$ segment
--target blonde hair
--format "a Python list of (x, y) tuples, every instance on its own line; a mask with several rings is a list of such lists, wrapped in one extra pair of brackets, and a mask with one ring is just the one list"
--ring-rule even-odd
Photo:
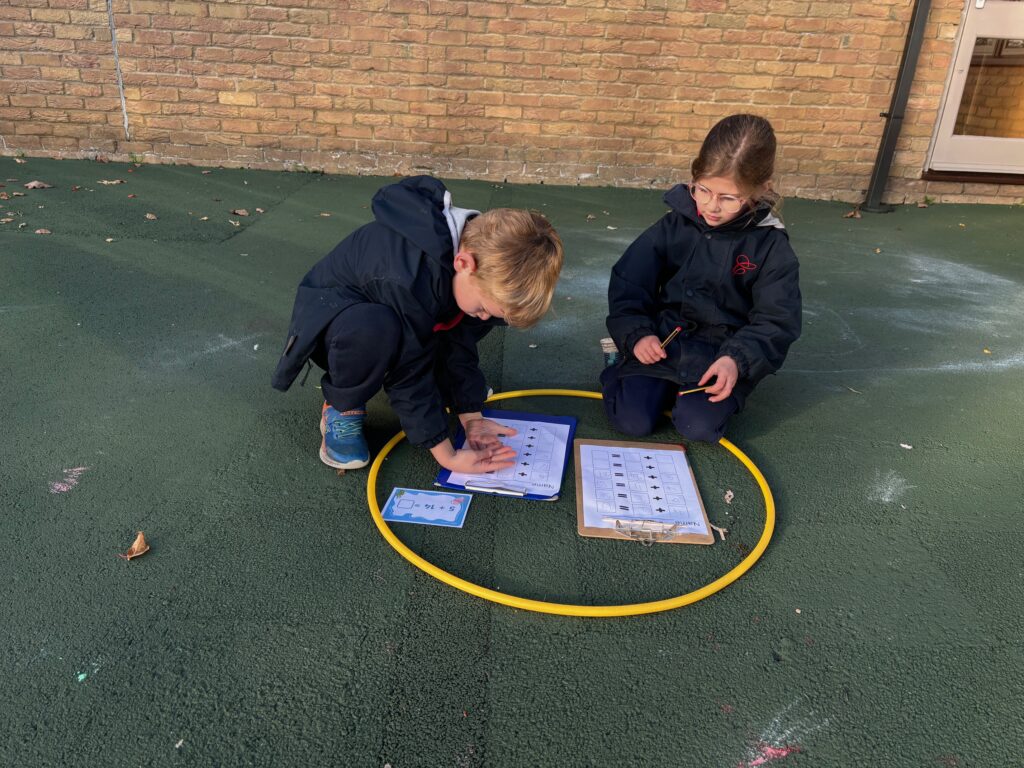
[(776, 152), (776, 138), (770, 122), (765, 118), (750, 114), (737, 114), (724, 118), (714, 125), (707, 135), (696, 158), (690, 167), (693, 181), (713, 177), (731, 178), (752, 197), (753, 202), (766, 201), (775, 211), (781, 204), (781, 197), (768, 185), (773, 176)]
[(548, 310), (563, 263), (563, 247), (559, 236), (547, 219), (537, 212), (497, 207), (467, 221), (458, 247), (474, 255), (477, 267), (472, 276), (480, 281), (480, 289), (503, 310), (505, 320), (512, 327), (527, 328), (535, 324)]

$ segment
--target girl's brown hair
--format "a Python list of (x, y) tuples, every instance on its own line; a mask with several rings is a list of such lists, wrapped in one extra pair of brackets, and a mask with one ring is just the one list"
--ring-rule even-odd
[(558, 234), (546, 218), (536, 212), (517, 209), (500, 208), (488, 211), (467, 221), (459, 246), (474, 255), (477, 267), (472, 277), (480, 281), (480, 288), (503, 309), (505, 321), (512, 327), (526, 328), (535, 324), (548, 311), (563, 262), (563, 247)]
[(774, 209), (781, 199), (773, 190), (765, 186), (773, 177), (776, 151), (776, 139), (772, 126), (765, 118), (750, 114), (737, 114), (722, 119), (709, 131), (696, 158), (691, 165), (692, 178), (697, 181), (703, 178), (718, 177), (732, 178), (754, 201), (767, 201)]

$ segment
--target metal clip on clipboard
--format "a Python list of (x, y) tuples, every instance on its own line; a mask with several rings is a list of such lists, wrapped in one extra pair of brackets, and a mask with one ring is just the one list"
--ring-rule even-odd
[(654, 520), (638, 519), (622, 519), (611, 517), (604, 517), (603, 521), (607, 523), (613, 523), (616, 532), (633, 540), (638, 541), (645, 546), (650, 546), (657, 542), (671, 539), (677, 532), (680, 524)]

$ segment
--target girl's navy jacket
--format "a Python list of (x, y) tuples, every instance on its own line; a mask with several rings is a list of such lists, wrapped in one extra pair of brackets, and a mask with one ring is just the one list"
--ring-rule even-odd
[[(696, 205), (685, 185), (677, 185), (663, 196), (671, 210), (633, 242), (613, 268), (609, 286), (609, 314), (606, 325), (622, 354), (619, 375), (646, 375), (672, 380), (682, 385), (696, 383), (715, 359), (726, 355), (736, 360), (740, 378), (733, 392), (741, 405), (759, 380), (780, 368), (792, 343), (799, 337), (801, 328), (801, 297), (798, 278), (798, 262), (781, 223), (766, 204), (716, 228), (709, 226), (698, 216)], [(645, 335), (667, 336), (678, 326), (683, 330), (666, 348), (669, 357), (653, 365), (643, 365), (632, 354), (633, 346)]]
[[(454, 257), (465, 219), (478, 212), (452, 208), (450, 195), (440, 180), (420, 175), (379, 189), (371, 205), (376, 220), (354, 231), (308, 271), (298, 288), (285, 346), (271, 384), (282, 391), (289, 388), (311, 355), (320, 336), (337, 315), (356, 303), (369, 302), (389, 306), (402, 323), (401, 349), (380, 351), (394, 360), (383, 385), (411, 443), (430, 448), (449, 436), (445, 405), (450, 403), (458, 413), (479, 411), (486, 396), (486, 384), (480, 369), (476, 341), (485, 332), (480, 321), (467, 316), (448, 331), (438, 328), (460, 315), (453, 293)], [(373, 336), (373, 327), (352, 327), (350, 333)], [(439, 364), (444, 370), (446, 382), (438, 382), (435, 369)], [(446, 390), (443, 398), (438, 385)]]

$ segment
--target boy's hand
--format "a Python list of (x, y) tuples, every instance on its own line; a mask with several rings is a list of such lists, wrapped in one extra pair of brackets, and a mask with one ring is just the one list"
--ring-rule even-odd
[(648, 365), (655, 363), (666, 358), (667, 354), (661, 346), (661, 342), (655, 334), (642, 337), (634, 346), (633, 351), (634, 356), (643, 364)]
[(487, 447), (479, 450), (469, 449), (454, 450), (451, 441), (447, 439), (430, 449), (431, 453), (442, 466), (451, 471), (472, 474), (476, 474), (509, 468), (514, 465), (515, 452), (513, 448), (499, 444), (495, 447)]
[(515, 465), (515, 451), (512, 447), (502, 446), (497, 449), (486, 449), (480, 450), (462, 449), (455, 451), (453, 455), (447, 459), (447, 463), (442, 462), (443, 466), (453, 472), (476, 474), (505, 469)]
[(699, 381), (698, 386), (704, 386), (712, 377), (716, 378), (715, 383), (706, 390), (710, 402), (719, 402), (728, 398), (731, 394), (739, 376), (737, 363), (730, 356), (723, 356), (714, 361)]
[(461, 419), (463, 427), (466, 433), (466, 444), (473, 450), (495, 449), (503, 447), (500, 437), (517, 435), (517, 430), (476, 414), (470, 414), (468, 418)]

